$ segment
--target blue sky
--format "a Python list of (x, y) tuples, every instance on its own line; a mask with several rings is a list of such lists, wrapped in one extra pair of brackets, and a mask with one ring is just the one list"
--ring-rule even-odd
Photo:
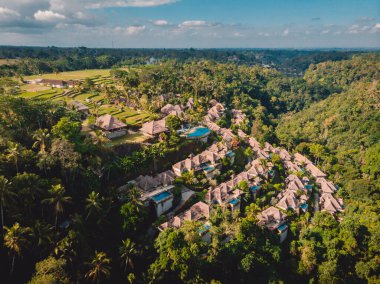
[(346, 48), (355, 47), (380, 48), (380, 0), (254, 0), (84, 0), (0, 0), (0, 44), (111, 47), (113, 42), (114, 47), (195, 47), (203, 48), (222, 47), (295, 48), (340, 47)]

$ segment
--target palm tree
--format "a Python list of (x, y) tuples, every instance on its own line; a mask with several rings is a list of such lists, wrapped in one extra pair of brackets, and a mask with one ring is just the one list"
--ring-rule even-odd
[(19, 223), (15, 223), (12, 227), (8, 228), (9, 227), (5, 227), (6, 233), (4, 237), (4, 245), (9, 249), (11, 254), (12, 254), (12, 262), (10, 274), (12, 275), (14, 270), (15, 258), (20, 255), (23, 248), (27, 245), (28, 241), (26, 237), (29, 232), (30, 232), (30, 228), (26, 227), (25, 228), (21, 227)]
[(128, 197), (130, 202), (136, 206), (138, 208), (139, 208), (143, 205), (139, 198), (140, 194), (136, 186), (134, 185), (132, 185), (129, 189)]
[(10, 184), (11, 184), (4, 176), (0, 176), (0, 206), (1, 216), (1, 220), (2, 232), (4, 229), (4, 211), (3, 213), (4, 208), (8, 202), (8, 201), (12, 199), (16, 194), (10, 190)]
[(90, 270), (86, 273), (85, 277), (91, 280), (93, 284), (94, 282), (99, 283), (102, 278), (109, 278), (110, 274), (110, 260), (104, 252), (99, 252), (95, 251), (95, 255), (93, 259), (90, 264)]
[(32, 237), (36, 247), (41, 248), (46, 251), (46, 249), (50, 246), (52, 242), (52, 238), (51, 237), (53, 232), (53, 228), (51, 225), (40, 221), (38, 219), (32, 229)]
[(100, 212), (102, 208), (102, 199), (99, 195), (99, 193), (97, 193), (94, 191), (92, 191), (88, 196), (86, 199), (87, 204), (86, 205), (86, 209), (88, 212), (86, 219), (87, 220), (89, 216), (94, 214)]
[(52, 197), (42, 200), (42, 203), (46, 203), (50, 205), (53, 205), (55, 214), (55, 228), (57, 227), (58, 215), (59, 214), (63, 212), (63, 208), (64, 204), (71, 202), (71, 197), (67, 196), (63, 196), (65, 195), (65, 188), (60, 184), (56, 184), (58, 185), (53, 185), (49, 192), (51, 196)]
[(136, 255), (137, 251), (135, 245), (131, 240), (127, 238), (123, 241), (121, 246), (119, 249), (120, 254), (124, 268), (124, 273), (125, 273), (128, 266), (129, 266), (133, 269), (134, 266), (132, 260), (132, 256)]
[(16, 168), (16, 172), (18, 173), (18, 159), (20, 155), (22, 148), (22, 147), (19, 143), (11, 142), (9, 144), (9, 148), (7, 149), (7, 153), (6, 158), (10, 160), (13, 160), (14, 163)]
[(50, 135), (48, 131), (48, 129), (38, 129), (33, 135), (33, 139), (35, 139), (36, 140), (34, 144), (33, 145), (34, 148), (38, 147), (40, 148), (39, 153), (44, 154), (45, 154), (46, 151), (46, 147), (50, 137)]

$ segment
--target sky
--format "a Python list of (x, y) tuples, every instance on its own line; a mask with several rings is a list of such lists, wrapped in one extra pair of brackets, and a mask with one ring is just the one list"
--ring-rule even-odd
[(298, 48), (380, 48), (380, 0), (374, 0), (0, 0), (0, 45), (71, 46), (130, 48)]

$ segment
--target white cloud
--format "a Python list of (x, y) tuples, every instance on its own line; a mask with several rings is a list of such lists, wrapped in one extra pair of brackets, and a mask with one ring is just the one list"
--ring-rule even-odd
[(287, 28), (283, 31), (282, 35), (283, 33), (283, 36), (287, 36), (289, 33), (289, 29)]
[(324, 30), (320, 33), (322, 34), (326, 34), (330, 33), (330, 30), (328, 29), (326, 30)]
[(189, 21), (185, 21), (180, 24), (179, 23), (179, 27), (184, 27), (193, 28), (209, 26), (209, 25), (206, 21), (200, 20), (187, 20)]
[(157, 21), (153, 21), (153, 24), (157, 26), (163, 26), (168, 25), (168, 21), (164, 20), (155, 20)]
[(47, 22), (51, 22), (65, 19), (66, 17), (63, 15), (49, 10), (43, 11), (39, 10), (34, 14), (34, 18), (38, 21)]
[(17, 16), (17, 17), (21, 15), (16, 11), (5, 7), (0, 7), (0, 17), (4, 17)]
[(358, 24), (355, 24), (351, 25), (348, 29), (348, 33), (352, 34), (356, 34), (360, 32), (359, 31), (360, 26)]
[(146, 29), (146, 27), (144, 26), (140, 26), (134, 25), (136, 26), (121, 27), (117, 27), (113, 30), (117, 33), (124, 33), (128, 35), (136, 35), (140, 33)]
[(170, 4), (177, 2), (179, 1), (177, 0), (107, 0), (105, 1), (88, 4), (87, 8), (97, 9), (99, 8), (114, 7), (152, 7)]
[(258, 35), (260, 36), (269, 37), (271, 34), (268, 32), (259, 32)]

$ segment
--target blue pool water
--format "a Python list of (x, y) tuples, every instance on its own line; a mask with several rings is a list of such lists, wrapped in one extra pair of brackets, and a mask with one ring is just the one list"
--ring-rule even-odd
[(207, 224), (206, 226), (206, 223), (203, 227), (198, 230), (199, 234), (202, 234), (207, 231), (211, 228), (211, 226)]
[(284, 224), (280, 226), (279, 225), (278, 230), (281, 232), (285, 231), (285, 230), (289, 227), (285, 224)]
[(164, 199), (172, 195), (169, 192), (165, 191), (164, 191), (158, 194), (153, 196), (152, 199), (157, 202), (159, 202)]
[(235, 155), (236, 154), (232, 151), (229, 151), (229, 153), (228, 151), (226, 155), (229, 157), (231, 157)]
[(312, 186), (310, 185), (306, 185), (306, 189), (311, 190), (312, 190)]
[(210, 134), (210, 130), (206, 127), (198, 127), (193, 130), (193, 131), (188, 134), (187, 135), (188, 138), (200, 138), (206, 136)]
[(259, 187), (255, 185), (255, 186), (250, 187), (250, 190), (254, 192), (256, 192), (257, 191)]
[(240, 201), (238, 199), (234, 199), (230, 201), (230, 204), (235, 205)]
[(203, 167), (203, 170), (207, 172), (213, 171), (215, 168), (212, 166), (205, 166), (207, 167)]
[(306, 210), (308, 208), (308, 204), (304, 203), (306, 204), (302, 204), (300, 205), (301, 209)]

